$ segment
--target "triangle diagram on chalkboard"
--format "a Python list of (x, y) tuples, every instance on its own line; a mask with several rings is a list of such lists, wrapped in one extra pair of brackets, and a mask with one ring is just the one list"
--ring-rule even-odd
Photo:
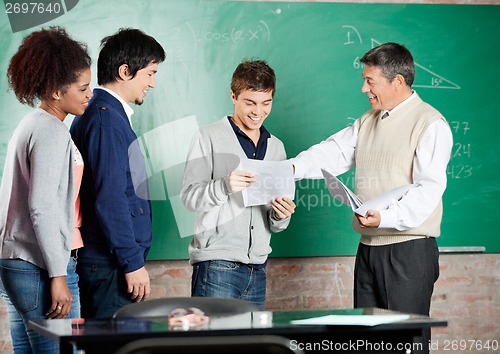
[[(415, 78), (416, 78), (415, 82), (413, 83), (412, 87), (427, 88), (452, 89), (461, 89), (461, 87), (455, 83), (432, 71), (426, 68), (419, 63), (415, 62), (416, 72)], [(381, 44), (381, 43), (372, 38), (371, 43), (372, 48)]]

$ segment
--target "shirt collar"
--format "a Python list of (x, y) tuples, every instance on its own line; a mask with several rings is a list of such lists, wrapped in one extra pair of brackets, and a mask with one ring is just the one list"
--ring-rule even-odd
[(111, 95), (119, 101), (122, 105), (126, 114), (128, 119), (131, 126), (132, 128), (132, 123), (131, 118), (134, 113), (134, 111), (130, 106), (130, 105), (123, 100), (117, 93), (107, 88), (101, 87), (99, 87), (95, 89), (100, 89), (105, 91)]
[(394, 113), (398, 110), (416, 97), (418, 96), (416, 92), (417, 91), (412, 90), (412, 94), (406, 99), (391, 110), (389, 111), (385, 111), (387, 110), (382, 111), (382, 116), (385, 112), (389, 112), (389, 114), (393, 114)]
[[(233, 121), (231, 116), (227, 116), (227, 118), (236, 134), (238, 134), (244, 137), (248, 138), (247, 134), (238, 127)], [(260, 136), (259, 140), (263, 139), (267, 139), (270, 138), (270, 134), (268, 130), (262, 125), (259, 129), (260, 131)]]
[(230, 116), (227, 116), (227, 118), (234, 131), (237, 138), (242, 148), (246, 155), (249, 159), (253, 159), (264, 160), (266, 154), (267, 148), (267, 144), (268, 140), (271, 136), (264, 126), (260, 126), (260, 137), (256, 147), (254, 142), (248, 137), (246, 133), (241, 130), (232, 120)]

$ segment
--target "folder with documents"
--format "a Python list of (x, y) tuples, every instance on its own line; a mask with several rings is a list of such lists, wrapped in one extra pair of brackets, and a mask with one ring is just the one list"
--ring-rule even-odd
[(398, 187), (388, 191), (363, 203), (355, 193), (353, 192), (346, 186), (335, 176), (322, 168), (322, 172), (328, 189), (332, 197), (351, 207), (354, 212), (364, 217), (369, 210), (378, 210), (378, 211), (387, 209), (393, 202), (399, 200), (411, 189), (416, 187), (416, 184), (410, 184)]

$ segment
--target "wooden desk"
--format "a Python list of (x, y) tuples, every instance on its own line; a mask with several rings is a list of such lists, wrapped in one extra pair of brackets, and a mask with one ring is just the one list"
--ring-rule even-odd
[(341, 353), (379, 353), (387, 351), (394, 353), (406, 353), (413, 342), (413, 338), (422, 335), (422, 331), (431, 327), (448, 325), (446, 321), (430, 318), (425, 316), (411, 315), (406, 319), (401, 321), (371, 326), (361, 325), (330, 324), (298, 325), (290, 321), (331, 315), (359, 316), (402, 315), (398, 312), (372, 308), (365, 309), (347, 309), (312, 311), (298, 311), (252, 312), (235, 315), (226, 315), (208, 314), (211, 320), (204, 328), (186, 331), (173, 330), (169, 328), (166, 318), (149, 318), (145, 319), (129, 318), (110, 320), (86, 319), (74, 319), (30, 321), (29, 327), (34, 330), (60, 342), (61, 346), (60, 353), (72, 353), (72, 344), (89, 354), (112, 353), (127, 343), (139, 339), (161, 337), (186, 337), (227, 335), (279, 335), (290, 339), (290, 344), (306, 351), (318, 351), (318, 349)]

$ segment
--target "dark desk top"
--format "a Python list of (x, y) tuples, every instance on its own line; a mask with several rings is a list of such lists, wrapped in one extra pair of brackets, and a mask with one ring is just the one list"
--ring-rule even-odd
[[(420, 329), (447, 325), (447, 321), (416, 315), (408, 315), (398, 312), (374, 308), (364, 309), (346, 309), (303, 311), (267, 311), (251, 312), (234, 315), (227, 315), (207, 314), (210, 318), (209, 323), (200, 328), (191, 329), (187, 331), (169, 329), (167, 318), (123, 318), (110, 320), (102, 319), (69, 319), (34, 321), (30, 321), (29, 328), (57, 340), (87, 342), (113, 336), (122, 336), (138, 337), (148, 335), (156, 335), (178, 337), (182, 336), (270, 334), (285, 335), (306, 333), (329, 333), (333, 331), (337, 334), (373, 331), (386, 331)], [(329, 316), (335, 323), (297, 324), (292, 321), (320, 317)], [(357, 320), (369, 320), (397, 319), (393, 322), (378, 324), (361, 324)]]

